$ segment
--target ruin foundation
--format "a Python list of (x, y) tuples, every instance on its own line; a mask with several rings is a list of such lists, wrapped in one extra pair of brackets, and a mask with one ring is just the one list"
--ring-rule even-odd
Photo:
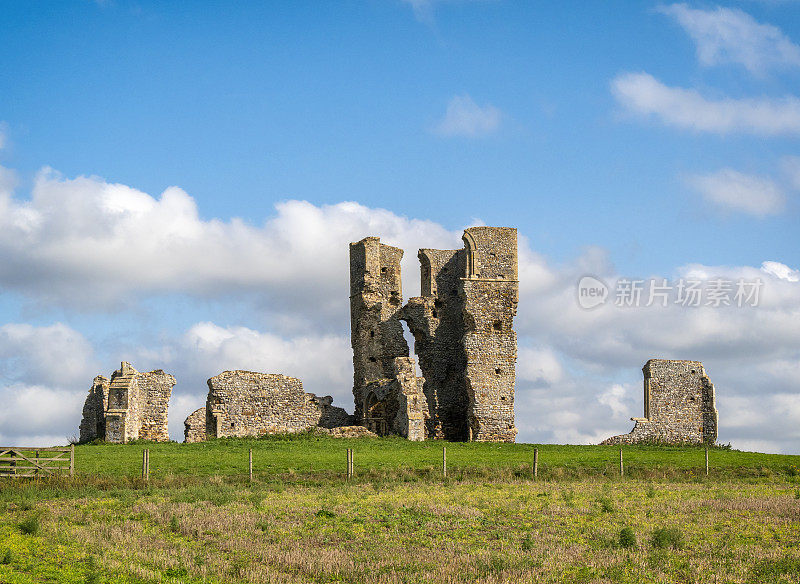
[(208, 380), (209, 391), (205, 408), (194, 411), (185, 421), (185, 442), (199, 442), (209, 438), (246, 437), (299, 432), (315, 428), (333, 428), (350, 425), (353, 421), (344, 409), (332, 406), (331, 396), (319, 397), (314, 394), (304, 392), (302, 382), (298, 379), (278, 374), (270, 374), (239, 370), (224, 372)]

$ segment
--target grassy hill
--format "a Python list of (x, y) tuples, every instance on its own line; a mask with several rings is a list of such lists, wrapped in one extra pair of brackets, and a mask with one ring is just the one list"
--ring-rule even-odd
[[(63, 582), (67, 583), (394, 582), (708, 582), (781, 583), (800, 581), (800, 457), (711, 449), (711, 474), (706, 478), (704, 448), (624, 447), (625, 477), (620, 478), (618, 447), (539, 445), (540, 479), (530, 479), (534, 445), (447, 444), (449, 478), (441, 477), (441, 442), (411, 443), (397, 438), (340, 440), (323, 437), (299, 436), (252, 440), (224, 440), (198, 444), (83, 445), (76, 448), (76, 477), (37, 482), (0, 481), (0, 583)], [(345, 480), (345, 447), (354, 449), (356, 477)], [(150, 448), (151, 481), (141, 481), (142, 449)], [(248, 449), (253, 449), (255, 481), (247, 477)]]
[[(539, 473), (542, 478), (613, 476), (619, 474), (619, 446), (542, 445), (475, 443), (410, 442), (401, 438), (360, 439), (337, 439), (309, 434), (259, 439), (226, 439), (194, 444), (171, 443), (105, 444), (76, 446), (76, 472), (82, 475), (112, 477), (141, 476), (142, 449), (150, 449), (150, 476), (155, 479), (170, 476), (240, 476), (248, 473), (248, 451), (252, 448), (255, 475), (261, 479), (290, 476), (336, 477), (345, 472), (346, 448), (353, 448), (356, 473), (374, 478), (407, 475), (438, 477), (441, 473), (442, 447), (446, 445), (448, 466), (451, 474), (502, 478), (512, 476), (525, 477), (529, 475), (535, 448), (539, 450)], [(705, 473), (705, 450), (701, 447), (627, 446), (623, 448), (625, 472), (632, 477), (689, 477)], [(800, 455), (771, 455), (714, 448), (709, 453), (711, 472), (715, 477), (751, 477), (800, 474)]]

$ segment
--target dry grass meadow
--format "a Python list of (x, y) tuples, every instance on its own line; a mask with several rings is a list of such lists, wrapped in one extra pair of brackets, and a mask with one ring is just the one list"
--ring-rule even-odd
[[(83, 474), (71, 479), (0, 483), (0, 583), (58, 582), (71, 583), (373, 582), (377, 583), (542, 582), (718, 582), (755, 583), (800, 582), (800, 485), (794, 457), (780, 458), (760, 455), (760, 463), (743, 472), (698, 473), (691, 469), (673, 473), (633, 466), (625, 479), (591, 466), (586, 473), (550, 466), (535, 482), (522, 465), (455, 467), (446, 480), (431, 468), (361, 468), (350, 482), (332, 471), (302, 472), (295, 469), (259, 473), (251, 484), (243, 474), (199, 473), (193, 476), (163, 472), (146, 483), (135, 476)], [(323, 441), (318, 443), (288, 442), (286, 449), (334, 448), (338, 458), (343, 444)], [(666, 453), (696, 457), (697, 449), (671, 450)], [(380, 448), (406, 448), (399, 442), (377, 443)], [(363, 451), (368, 445), (353, 441)]]

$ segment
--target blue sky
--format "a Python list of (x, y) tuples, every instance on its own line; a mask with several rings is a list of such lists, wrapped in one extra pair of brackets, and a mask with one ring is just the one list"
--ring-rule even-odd
[[(403, 247), (406, 296), (418, 293), (416, 247), (458, 247), (461, 229), (475, 223), (516, 226), (521, 236), (520, 373), (516, 406), (521, 440), (589, 442), (629, 429), (628, 417), (641, 414), (640, 368), (648, 357), (703, 359), (718, 390), (722, 440), (747, 449), (800, 451), (800, 311), (798, 226), (800, 178), (800, 8), (796, 2), (671, 3), (351, 0), (346, 2), (194, 3), (108, 1), (55, 3), (3, 2), (0, 23), (0, 220), (0, 315), (0, 388), (13, 405), (0, 418), (0, 438), (24, 443), (60, 440), (77, 430), (82, 399), (94, 374), (109, 373), (125, 358), (141, 369), (163, 367), (177, 375), (170, 431), (179, 440), (183, 416), (203, 403), (205, 378), (235, 366), (298, 375), (310, 391), (333, 394), (339, 404), (351, 409), (345, 244), (371, 234)], [(586, 272), (606, 279), (697, 276), (764, 277), (764, 303), (748, 310), (645, 309), (584, 311), (574, 301), (576, 282)]]

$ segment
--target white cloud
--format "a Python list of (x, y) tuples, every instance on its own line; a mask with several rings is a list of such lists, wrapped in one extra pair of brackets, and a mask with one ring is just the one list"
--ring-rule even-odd
[[(350, 201), (319, 207), (303, 201), (287, 201), (276, 205), (276, 214), (259, 227), (240, 220), (201, 220), (194, 200), (180, 188), (170, 186), (158, 199), (125, 185), (109, 183), (95, 176), (66, 179), (47, 169), (38, 175), (29, 200), (18, 200), (0, 192), (0, 287), (22, 292), (37, 302), (88, 309), (113, 308), (148, 294), (174, 293), (216, 298), (246, 294), (255, 295), (275, 313), (327, 319), (346, 310), (348, 275), (341, 267), (347, 265), (348, 243), (379, 232), (384, 241), (411, 251), (419, 247), (460, 247), (460, 231), (450, 232), (434, 222), (403, 217), (381, 209), (371, 209)], [(405, 254), (404, 265), (411, 269), (417, 261), (413, 252)]]
[(598, 402), (610, 408), (614, 417), (624, 417), (631, 411), (632, 401), (631, 397), (632, 389), (622, 384), (614, 384), (605, 391), (600, 394), (597, 398)]
[(449, 101), (444, 118), (435, 126), (435, 132), (444, 136), (459, 136), (476, 137), (488, 135), (498, 130), (502, 119), (502, 114), (499, 109), (490, 104), (483, 106), (476, 104), (470, 96), (466, 95), (456, 96)]
[(763, 217), (780, 213), (785, 207), (786, 198), (780, 187), (774, 182), (767, 178), (745, 174), (732, 169), (726, 168), (710, 174), (689, 176), (686, 180), (689, 185), (700, 193), (707, 202), (723, 210), (739, 212), (758, 217)]
[(87, 387), (91, 379), (87, 379), (94, 365), (92, 348), (88, 342), (80, 333), (61, 323), (38, 328), (28, 324), (7, 324), (0, 327), (0, 375), (7, 380), (19, 380), (32, 385), (40, 384), (62, 386), (85, 382)]
[(739, 132), (767, 136), (800, 133), (800, 100), (792, 95), (781, 98), (707, 99), (694, 89), (668, 87), (647, 73), (626, 73), (617, 76), (612, 82), (612, 91), (617, 101), (631, 113), (646, 117), (653, 116), (667, 125), (699, 132), (728, 133)]
[(790, 282), (796, 282), (800, 281), (800, 270), (794, 270), (782, 263), (771, 261), (764, 261), (762, 265), (761, 269), (766, 273), (774, 276), (782, 280)]
[(517, 377), (528, 382), (533, 386), (543, 385), (547, 386), (555, 384), (563, 378), (564, 372), (560, 361), (557, 355), (549, 348), (535, 348), (521, 347), (518, 352), (518, 356)]
[(696, 43), (698, 61), (703, 65), (708, 66), (723, 64), (741, 64), (752, 74), (761, 75), (765, 70), (775, 67), (800, 65), (800, 48), (784, 35), (779, 28), (768, 24), (762, 24), (746, 13), (737, 9), (719, 7), (710, 10), (694, 9), (684, 4), (675, 4), (658, 8), (661, 12), (673, 18), (680, 24)]
[(796, 156), (785, 156), (781, 158), (780, 165), (784, 175), (793, 189), (800, 190), (800, 157)]
[(83, 401), (95, 371), (92, 347), (81, 334), (65, 325), (58, 323), (51, 326), (37, 327), (26, 324), (7, 324), (0, 327), (0, 396), (3, 406), (0, 410), (0, 438), (13, 444), (42, 445), (64, 444), (68, 436), (77, 435)]

